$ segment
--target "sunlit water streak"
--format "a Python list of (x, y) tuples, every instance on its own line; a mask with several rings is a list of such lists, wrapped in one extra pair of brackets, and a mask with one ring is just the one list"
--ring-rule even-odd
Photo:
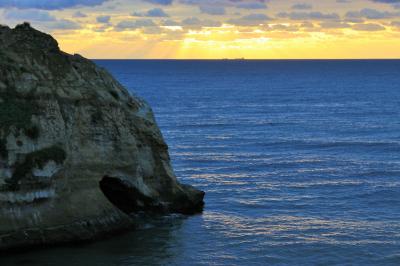
[(138, 230), (129, 234), (93, 244), (31, 252), (18, 257), (12, 256), (3, 258), (1, 265), (251, 265), (316, 265), (346, 264), (351, 265), (400, 265), (400, 61), (97, 61), (115, 75), (125, 86), (150, 102), (168, 144), (177, 176), (184, 182), (194, 185), (207, 192), (206, 207), (203, 215), (191, 217), (173, 216), (142, 221)]

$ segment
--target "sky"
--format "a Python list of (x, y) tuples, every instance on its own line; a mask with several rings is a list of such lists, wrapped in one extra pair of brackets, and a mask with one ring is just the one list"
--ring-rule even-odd
[(51, 34), (56, 38), (64, 51), (71, 53), (78, 53), (86, 57), (98, 59), (104, 58), (115, 59), (211, 59), (234, 58), (259, 59), (319, 59), (362, 58), (400, 58), (400, 0), (166, 0), (0, 0), (0, 23), (12, 27), (24, 21), (30, 22), (33, 27)]

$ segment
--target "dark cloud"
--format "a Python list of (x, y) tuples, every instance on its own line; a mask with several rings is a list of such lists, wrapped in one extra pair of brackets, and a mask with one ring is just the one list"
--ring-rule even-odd
[(244, 9), (267, 9), (267, 5), (265, 3), (261, 2), (250, 2), (248, 3), (240, 3), (236, 5), (237, 8)]
[(308, 10), (312, 9), (312, 5), (311, 4), (303, 3), (297, 3), (299, 4), (294, 4), (292, 7), (292, 9), (299, 10)]
[(220, 6), (209, 6), (203, 5), (199, 7), (200, 11), (203, 13), (211, 15), (224, 15), (226, 12), (224, 7)]
[(162, 26), (180, 26), (180, 24), (179, 23), (175, 21), (170, 19), (165, 19), (167, 20), (163, 20), (161, 23)]
[(73, 16), (75, 18), (84, 18), (88, 16), (86, 14), (81, 12), (82, 11), (78, 11), (74, 13)]
[(210, 7), (234, 7), (242, 9), (266, 9), (267, 5), (265, 4), (266, 0), (180, 0), (179, 2), (183, 4), (190, 5), (195, 5), (203, 7), (207, 6)]
[(169, 16), (163, 9), (159, 8), (155, 8), (151, 9), (146, 12), (133, 12), (131, 15), (135, 17), (169, 17)]
[(96, 21), (100, 23), (107, 24), (110, 22), (111, 17), (109, 16), (98, 16), (96, 19)]
[(187, 28), (196, 29), (200, 29), (203, 27), (219, 27), (222, 25), (221, 22), (212, 20), (202, 20), (196, 17), (190, 17), (192, 18), (187, 18), (183, 20), (182, 20), (181, 24)]
[(34, 9), (51, 10), (55, 10), (69, 8), (77, 6), (93, 6), (100, 5), (109, 0), (54, 0), (50, 1), (44, 0), (0, 0), (0, 7), (5, 8), (11, 8), (13, 7), (21, 9), (28, 9), (32, 8)]
[(238, 26), (257, 26), (261, 24), (266, 24), (264, 23), (268, 21), (272, 19), (271, 18), (264, 14), (251, 14), (235, 19), (231, 19), (227, 21), (227, 23)]
[(73, 21), (65, 19), (60, 19), (62, 20), (57, 20), (51, 23), (47, 24), (46, 25), (47, 28), (54, 30), (73, 30), (80, 29), (81, 27), (81, 25)]
[(147, 10), (146, 16), (149, 17), (169, 17), (169, 16), (163, 9), (159, 8), (156, 8), (152, 9), (148, 11)]
[(387, 3), (391, 4), (400, 3), (400, 0), (371, 0), (374, 2), (383, 3)]
[(3, 16), (7, 19), (19, 22), (24, 21), (29, 21), (46, 30), (71, 30), (80, 29), (81, 25), (78, 23), (70, 20), (64, 19), (58, 19), (46, 11), (29, 9), (23, 10), (13, 8), (5, 11)]
[(346, 13), (345, 18), (348, 19), (360, 19), (364, 18), (369, 19), (383, 19), (396, 17), (400, 17), (400, 12), (392, 12), (376, 10), (376, 9), (365, 8), (359, 11), (350, 11)]
[(32, 10), (27, 10), (9, 9), (11, 10), (6, 10), (4, 13), (4, 17), (9, 20), (22, 21), (32, 21), (45, 22), (49, 22), (56, 21), (56, 18), (46, 11)]
[(130, 30), (134, 30), (147, 27), (153, 27), (158, 26), (150, 19), (140, 19), (132, 21), (130, 20), (125, 20), (118, 23), (115, 27), (116, 30), (119, 31)]
[(385, 27), (381, 26), (383, 25), (372, 23), (367, 23), (365, 24), (356, 24), (352, 26), (353, 29), (359, 31), (380, 31), (385, 30)]
[(153, 4), (164, 5), (171, 5), (173, 2), (173, 0), (144, 0), (142, 1), (148, 2)]
[(277, 14), (277, 17), (282, 18), (288, 18), (292, 20), (310, 20), (308, 19), (315, 20), (328, 20), (332, 19), (333, 20), (337, 20), (341, 18), (338, 14), (334, 13), (311, 12), (282, 12)]
[(344, 22), (332, 21), (331, 21), (320, 22), (319, 26), (324, 29), (338, 29), (349, 28), (352, 26), (349, 24)]

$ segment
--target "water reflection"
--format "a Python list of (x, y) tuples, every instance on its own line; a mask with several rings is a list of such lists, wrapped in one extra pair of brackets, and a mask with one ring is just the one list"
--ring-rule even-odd
[(94, 265), (98, 266), (127, 265), (166, 265), (181, 252), (183, 245), (181, 235), (182, 225), (187, 218), (179, 215), (173, 215), (164, 217), (142, 217), (137, 222), (138, 228), (132, 232), (94, 243), (58, 247), (34, 250), (18, 254), (1, 255), (0, 264), (2, 266), (26, 265), (33, 266), (72, 266), (85, 266)]

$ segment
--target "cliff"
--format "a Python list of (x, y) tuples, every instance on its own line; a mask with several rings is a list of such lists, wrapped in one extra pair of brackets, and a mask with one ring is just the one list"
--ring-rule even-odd
[(57, 42), (50, 36), (34, 29), (26, 23), (12, 29), (0, 25), (0, 249), (16, 248), (30, 245), (47, 244), (92, 239), (105, 234), (132, 227), (133, 219), (129, 214), (141, 212), (194, 214), (202, 211), (204, 192), (178, 182), (171, 166), (167, 146), (155, 121), (151, 108), (140, 98), (133, 96), (106, 71), (80, 55), (70, 55), (60, 51)]

